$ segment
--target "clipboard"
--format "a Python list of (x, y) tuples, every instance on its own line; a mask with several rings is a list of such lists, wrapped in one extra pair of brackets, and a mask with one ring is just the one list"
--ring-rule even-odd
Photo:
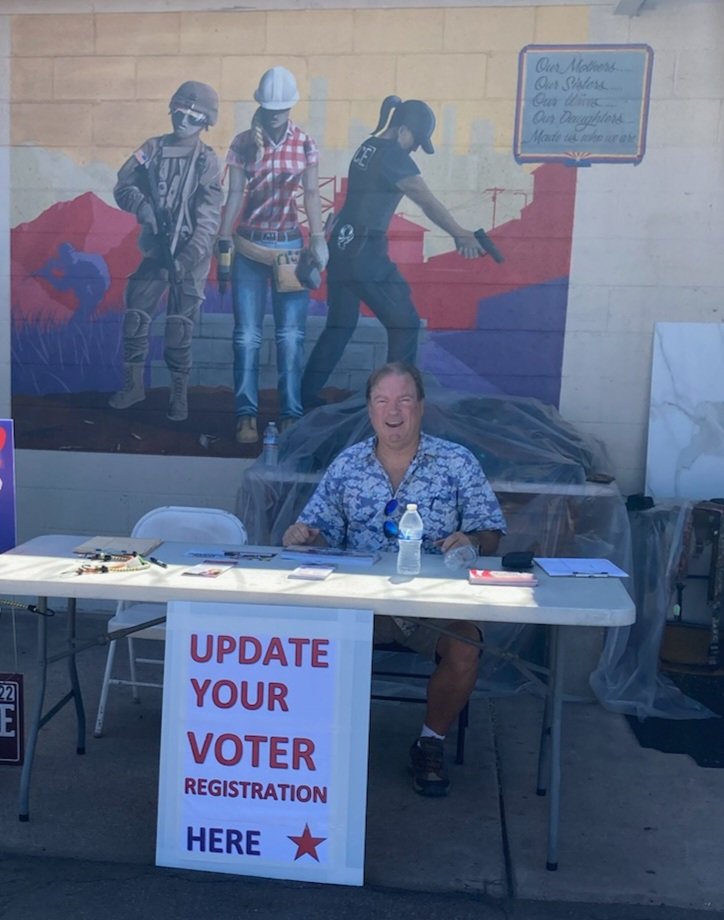
[(156, 538), (119, 537), (97, 536), (87, 540), (73, 549), (73, 554), (86, 555), (91, 555), (97, 552), (112, 555), (131, 555), (135, 553), (139, 555), (148, 555), (164, 541)]
[(621, 578), (628, 577), (628, 573), (618, 567), (607, 559), (601, 558), (573, 558), (535, 557), (533, 561), (551, 577), (606, 577)]

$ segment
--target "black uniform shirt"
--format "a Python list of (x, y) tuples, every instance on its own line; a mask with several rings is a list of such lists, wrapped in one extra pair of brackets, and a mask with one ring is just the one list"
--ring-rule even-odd
[(403, 194), (396, 185), (400, 180), (418, 175), (420, 171), (410, 155), (394, 140), (370, 137), (359, 146), (350, 163), (346, 199), (336, 225), (351, 224), (357, 233), (385, 233), (397, 206)]

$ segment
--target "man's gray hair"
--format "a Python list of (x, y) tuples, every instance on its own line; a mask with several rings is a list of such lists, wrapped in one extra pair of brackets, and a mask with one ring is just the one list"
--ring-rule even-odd
[(368, 380), (366, 386), (366, 401), (369, 403), (372, 391), (379, 381), (385, 377), (391, 375), (404, 376), (406, 375), (411, 377), (415, 385), (417, 394), (419, 400), (424, 400), (425, 394), (423, 382), (421, 374), (417, 367), (406, 362), (400, 361), (395, 362), (390, 362), (373, 371)]

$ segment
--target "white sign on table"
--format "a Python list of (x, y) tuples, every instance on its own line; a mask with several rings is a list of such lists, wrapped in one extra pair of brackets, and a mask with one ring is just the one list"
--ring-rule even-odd
[(277, 878), (355, 885), (363, 884), (371, 656), (373, 615), (371, 611), (253, 605), (174, 602), (168, 604), (156, 859), (158, 865)]

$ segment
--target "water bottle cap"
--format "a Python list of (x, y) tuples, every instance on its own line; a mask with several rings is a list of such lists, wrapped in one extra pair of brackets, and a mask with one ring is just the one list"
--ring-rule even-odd
[(416, 503), (408, 503), (406, 507), (406, 510), (411, 511), (416, 511), (418, 507)]

